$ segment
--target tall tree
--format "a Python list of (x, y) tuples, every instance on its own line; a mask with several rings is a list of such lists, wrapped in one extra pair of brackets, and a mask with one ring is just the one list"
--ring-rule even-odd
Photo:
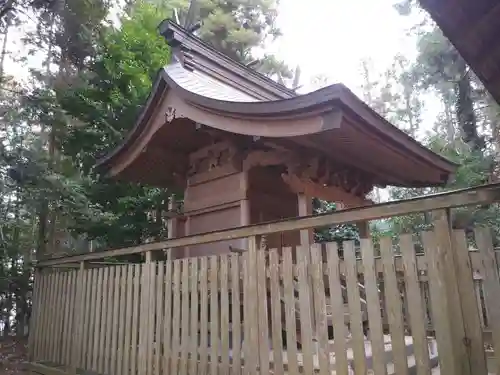
[[(270, 42), (282, 34), (276, 24), (278, 0), (173, 0), (165, 2), (149, 0), (150, 3), (167, 13), (174, 12), (174, 18), (188, 29), (192, 28), (198, 36), (216, 49), (234, 60), (247, 65), (265, 75), (269, 76), (282, 84), (296, 88), (298, 84), (293, 84), (300, 76), (300, 72), (291, 70), (285, 62), (270, 54), (265, 54), (261, 57), (255, 58), (255, 48), (264, 46), (266, 42)], [(129, 5), (129, 14), (133, 7), (133, 0)]]
[(277, 9), (277, 1), (273, 0), (206, 0), (196, 2), (196, 12), (193, 20), (202, 21), (202, 25), (199, 31), (199, 36), (220, 51), (237, 61), (247, 63), (252, 61), (252, 48), (263, 45), (266, 40), (278, 37), (280, 32), (276, 25)]
[(157, 26), (168, 14), (163, 14), (155, 7), (145, 3), (136, 3), (133, 13), (133, 18), (123, 16), (120, 29), (109, 26), (103, 30), (97, 42), (97, 52), (88, 69), (80, 74), (80, 83), (71, 88), (58, 91), (58, 100), (66, 114), (77, 120), (68, 125), (66, 135), (62, 145), (62, 151), (69, 157), (85, 179), (84, 190), (92, 205), (101, 209), (104, 215), (96, 218), (82, 217), (72, 226), (75, 232), (87, 234), (90, 238), (97, 239), (102, 246), (120, 246), (138, 244), (153, 237), (157, 238), (165, 229), (162, 220), (148, 214), (152, 212), (163, 212), (166, 208), (167, 192), (160, 189), (152, 189), (139, 186), (101, 180), (92, 170), (96, 160), (122, 141), (123, 137), (129, 132), (149, 93), (158, 70), (168, 62), (170, 55), (170, 50), (158, 33)]

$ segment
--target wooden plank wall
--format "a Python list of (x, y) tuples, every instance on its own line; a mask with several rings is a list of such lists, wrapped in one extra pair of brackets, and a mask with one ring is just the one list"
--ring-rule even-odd
[[(313, 245), (309, 248), (257, 250), (255, 238), (250, 238), (250, 250), (244, 253), (156, 262), (149, 257), (146, 263), (63, 271), (38, 271), (34, 291), (33, 334), (30, 338), (30, 361), (48, 361), (110, 375), (211, 374), (322, 374), (365, 373), (369, 370), (378, 375), (394, 373), (409, 374), (408, 366), (415, 366), (417, 374), (430, 374), (432, 353), (429, 349), (429, 335), (435, 335), (442, 374), (450, 372), (456, 364), (451, 350), (453, 337), (447, 311), (443, 274), (446, 267), (436, 250), (436, 233), (428, 232), (423, 235), (424, 253), (416, 253), (411, 235), (401, 235), (395, 247), (393, 239), (383, 238), (376, 253), (371, 240), (363, 240), (357, 252), (352, 242), (343, 243), (344, 258), (340, 259), (337, 244)], [(465, 256), (457, 271), (461, 289), (474, 291), (464, 298), (473, 302), (469, 312), (463, 311), (464, 318), (469, 322), (479, 319), (485, 330), (491, 329), (493, 346), (500, 348), (500, 316), (498, 270), (491, 241), (486, 231), (479, 230), (476, 236), (481, 252), (467, 250), (464, 232), (456, 231), (453, 235), (454, 251)], [(479, 368), (485, 367), (482, 332), (471, 338), (471, 355)], [(414, 364), (408, 363), (407, 340), (411, 335)], [(387, 360), (387, 335), (391, 340), (392, 360)], [(312, 263), (307, 262), (308, 251)]]

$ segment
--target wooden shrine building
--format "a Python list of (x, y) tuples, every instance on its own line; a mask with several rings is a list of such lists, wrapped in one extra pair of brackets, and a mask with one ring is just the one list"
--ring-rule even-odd
[[(366, 195), (376, 186), (426, 187), (446, 184), (455, 165), (427, 149), (377, 114), (343, 85), (336, 84), (305, 95), (299, 95), (266, 77), (226, 57), (169, 20), (161, 24), (161, 32), (173, 50), (174, 60), (160, 71), (145, 107), (135, 127), (119, 148), (99, 162), (99, 168), (113, 178), (160, 187), (174, 186), (184, 190), (183, 215), (176, 219), (170, 236), (178, 237), (292, 217), (311, 215), (313, 197), (340, 203), (346, 208), (371, 204)], [(223, 246), (219, 244), (186, 249), (175, 257), (206, 255), (230, 250), (228, 246), (245, 247), (241, 240)], [(301, 236), (297, 233), (265, 238), (268, 245), (274, 247), (289, 246), (310, 241), (312, 231)]]

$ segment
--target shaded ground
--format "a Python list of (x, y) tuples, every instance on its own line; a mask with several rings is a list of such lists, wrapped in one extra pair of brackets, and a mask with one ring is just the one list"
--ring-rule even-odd
[(27, 339), (18, 339), (10, 337), (6, 339), (0, 339), (0, 375), (25, 375), (25, 372), (22, 371), (22, 364), (26, 361), (27, 349)]

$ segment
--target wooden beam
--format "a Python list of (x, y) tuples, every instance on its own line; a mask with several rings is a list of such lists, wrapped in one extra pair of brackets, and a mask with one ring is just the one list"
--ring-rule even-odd
[(291, 160), (292, 156), (291, 152), (271, 150), (270, 151), (262, 150), (256, 150), (250, 152), (243, 161), (243, 170), (247, 171), (254, 167), (261, 166), (271, 166), (276, 165), (285, 164)]
[(497, 3), (480, 19), (474, 24), (469, 27), (464, 25), (465, 35), (457, 40), (456, 43), (461, 45), (464, 48), (471, 48), (471, 53), (472, 57), (478, 57), (478, 52), (484, 49), (486, 45), (489, 49), (491, 46), (491, 41), (495, 40), (493, 36), (496, 38), (497, 34), (491, 31), (492, 29), (497, 23), (500, 18), (500, 3)]
[(331, 202), (340, 202), (350, 207), (355, 206), (359, 207), (362, 206), (373, 205), (372, 201), (355, 195), (345, 191), (341, 188), (334, 186), (322, 186), (322, 185), (309, 180), (309, 181), (302, 179), (295, 175), (282, 174), (282, 178), (288, 185), (292, 191), (298, 194), (304, 194), (310, 197), (313, 197), (325, 200)]
[(49, 365), (38, 363), (25, 363), (24, 366), (26, 370), (30, 373), (45, 375), (69, 375), (72, 373), (67, 369), (55, 367)]
[(89, 253), (79, 254), (63, 257), (40, 260), (35, 267), (44, 267), (83, 261), (128, 255), (164, 249), (224, 241), (252, 236), (264, 235), (268, 234), (357, 222), (418, 213), (439, 209), (475, 205), (482, 205), (495, 202), (500, 200), (500, 184), (491, 184), (478, 187), (420, 197), (408, 200), (380, 204), (354, 209), (350, 209), (332, 213), (301, 218), (294, 218), (231, 229), (206, 233), (131, 247)]
[(130, 247), (88, 253), (76, 254), (64, 257), (42, 259), (36, 263), (36, 267), (45, 267), (63, 264), (101, 259), (107, 257), (114, 257), (160, 250), (171, 248), (230, 240), (253, 236), (265, 235), (280, 232), (284, 232), (358, 222), (412, 214), (446, 208), (489, 204), (500, 200), (500, 183), (478, 186), (477, 187), (419, 197), (413, 199), (379, 204), (353, 209), (348, 209), (336, 212), (299, 218), (292, 218), (273, 222), (263, 223), (237, 228), (205, 233)]

